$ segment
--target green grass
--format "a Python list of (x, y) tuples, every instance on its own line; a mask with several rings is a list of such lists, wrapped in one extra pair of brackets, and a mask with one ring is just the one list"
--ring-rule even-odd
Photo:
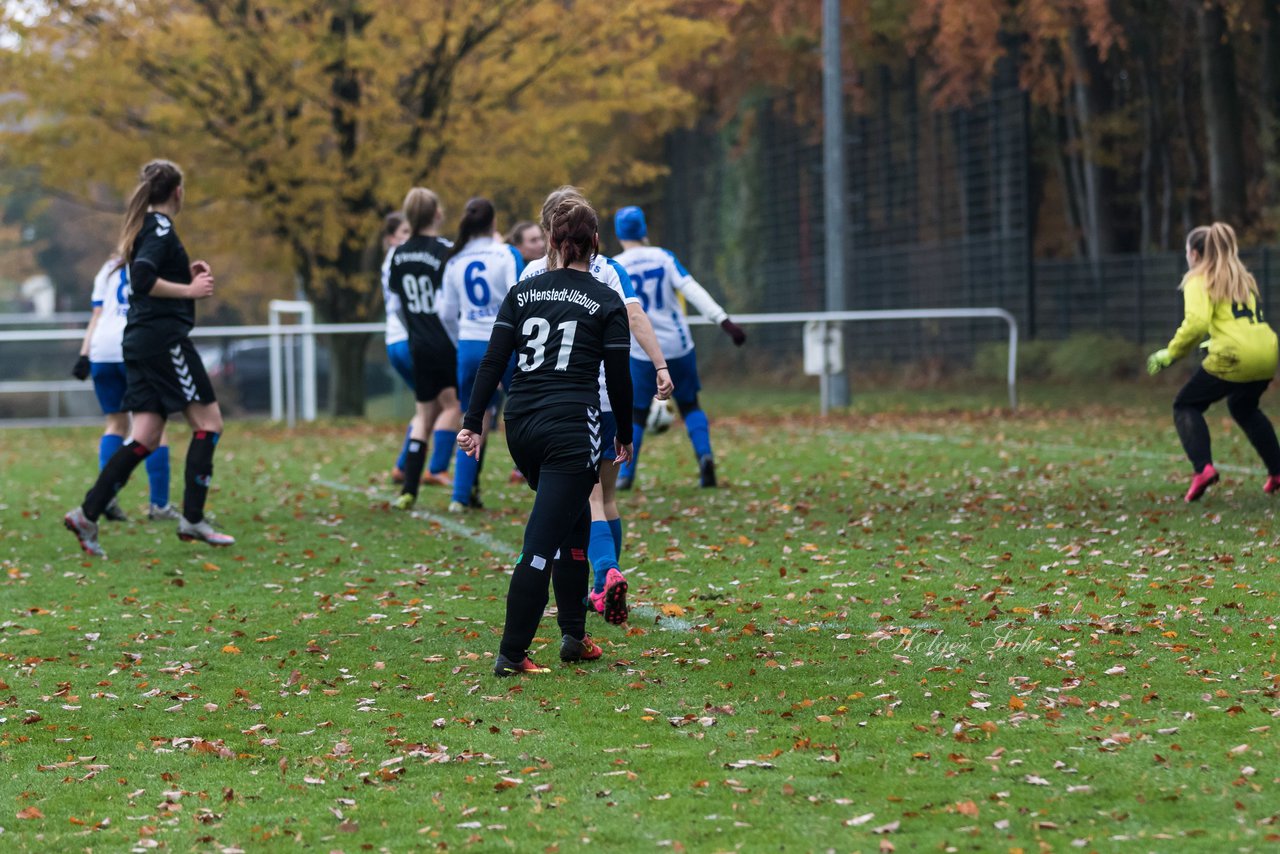
[[(1211, 421), (1224, 480), (1197, 506), (1182, 505), (1187, 472), (1167, 415), (1168, 389), (1122, 388), (1087, 406), (1070, 389), (1024, 389), (1025, 409), (1009, 415), (996, 385), (969, 393), (860, 393), (852, 413), (823, 421), (804, 389), (781, 401), (743, 390), (706, 395), (725, 489), (700, 491), (686, 440), (677, 431), (646, 443), (638, 492), (624, 496), (627, 568), (636, 609), (628, 632), (591, 621), (607, 655), (598, 664), (560, 666), (554, 620), (544, 619), (536, 657), (555, 668), (548, 676), (502, 681), (491, 676), (509, 570), (531, 495), (506, 483), (499, 455), (486, 470), (487, 510), (458, 519), (442, 513), (447, 496), (425, 490), (414, 519), (388, 510), (384, 476), (401, 434), (396, 423), (330, 423), (290, 432), (269, 425), (230, 423), (219, 451), (212, 511), (240, 543), (221, 552), (178, 542), (169, 526), (142, 521), (104, 528), (109, 561), (87, 561), (60, 523), (92, 478), (97, 446), (93, 430), (0, 433), (0, 582), (5, 610), (0, 628), (0, 840), (8, 849), (487, 850), (878, 850), (885, 840), (902, 850), (1260, 851), (1280, 833), (1274, 725), (1280, 703), (1276, 505), (1260, 492), (1263, 473), (1242, 437), (1216, 409)], [(136, 518), (146, 491), (141, 471), (123, 501)]]

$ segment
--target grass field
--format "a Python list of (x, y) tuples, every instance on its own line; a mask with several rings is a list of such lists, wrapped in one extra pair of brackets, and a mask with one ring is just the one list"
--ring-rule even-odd
[[(1028, 407), (1010, 416), (996, 393), (859, 396), (855, 413), (824, 421), (811, 414), (814, 399), (707, 396), (725, 489), (702, 491), (682, 432), (646, 443), (638, 491), (625, 497), (625, 558), (635, 609), (627, 632), (591, 621), (606, 658), (584, 666), (560, 665), (554, 620), (544, 620), (536, 656), (552, 674), (504, 681), (491, 676), (507, 581), (531, 494), (498, 482), (505, 468), (490, 459), (485, 490), (489, 509), (457, 519), (442, 512), (448, 497), (425, 490), (414, 518), (388, 510), (387, 470), (399, 432), (395, 424), (326, 424), (297, 431), (231, 422), (219, 450), (213, 513), (241, 542), (224, 552), (179, 543), (169, 526), (144, 522), (103, 527), (109, 561), (86, 560), (60, 522), (91, 480), (97, 446), (93, 430), (0, 432), (0, 581), (5, 611), (0, 631), (0, 844), (10, 850), (464, 850), (907, 851), (1271, 851), (1280, 834), (1277, 505), (1260, 491), (1264, 474), (1239, 432), (1216, 410), (1211, 421), (1223, 482), (1195, 507), (1180, 502), (1188, 474), (1167, 415), (1168, 389), (1108, 391), (1109, 405), (1081, 406), (1082, 393), (1027, 390)], [(138, 517), (146, 478), (136, 478), (123, 502)]]

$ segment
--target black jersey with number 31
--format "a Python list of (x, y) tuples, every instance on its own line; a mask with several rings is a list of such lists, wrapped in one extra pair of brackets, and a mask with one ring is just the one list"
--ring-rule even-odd
[(453, 352), (453, 345), (438, 316), (437, 305), (441, 295), (444, 262), (452, 244), (447, 240), (435, 236), (415, 235), (394, 250), (389, 261), (388, 287), (400, 298), (400, 315), (409, 336), (411, 349), (422, 352), (446, 354)]
[(507, 293), (494, 324), (514, 329), (516, 364), (505, 412), (509, 418), (544, 408), (569, 404), (599, 406), (599, 371), (606, 349), (630, 349), (630, 333), (625, 307), (620, 296), (586, 272), (562, 268), (541, 274), (521, 282)]

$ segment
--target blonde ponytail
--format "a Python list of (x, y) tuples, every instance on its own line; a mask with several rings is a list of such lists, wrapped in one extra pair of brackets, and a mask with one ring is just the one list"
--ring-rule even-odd
[(1259, 292), (1256, 281), (1239, 258), (1236, 236), (1232, 227), (1226, 223), (1216, 222), (1208, 226), (1199, 226), (1188, 233), (1187, 246), (1198, 254), (1199, 259), (1186, 276), (1200, 275), (1204, 277), (1206, 290), (1211, 301), (1247, 304), (1251, 296), (1257, 296)]
[(428, 189), (416, 186), (409, 191), (403, 203), (402, 212), (410, 227), (412, 235), (416, 235), (433, 227), (436, 223), (440, 207), (439, 197), (436, 193)]

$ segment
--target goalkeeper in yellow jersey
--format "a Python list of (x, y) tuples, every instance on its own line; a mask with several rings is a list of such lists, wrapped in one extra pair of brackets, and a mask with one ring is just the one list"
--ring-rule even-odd
[(1277, 335), (1265, 321), (1259, 308), (1257, 283), (1239, 259), (1235, 231), (1224, 222), (1195, 228), (1187, 236), (1186, 257), (1189, 269), (1180, 286), (1184, 297), (1184, 319), (1168, 346), (1148, 356), (1148, 372), (1153, 375), (1194, 350), (1206, 336), (1204, 361), (1176, 397), (1173, 406), (1176, 430), (1195, 471), (1184, 501), (1193, 502), (1220, 478), (1212, 462), (1210, 435), (1204, 414), (1210, 405), (1226, 397), (1229, 411), (1265, 463), (1269, 475), (1262, 488), (1268, 495), (1280, 491), (1280, 444), (1270, 420), (1259, 409), (1259, 399), (1277, 371)]

